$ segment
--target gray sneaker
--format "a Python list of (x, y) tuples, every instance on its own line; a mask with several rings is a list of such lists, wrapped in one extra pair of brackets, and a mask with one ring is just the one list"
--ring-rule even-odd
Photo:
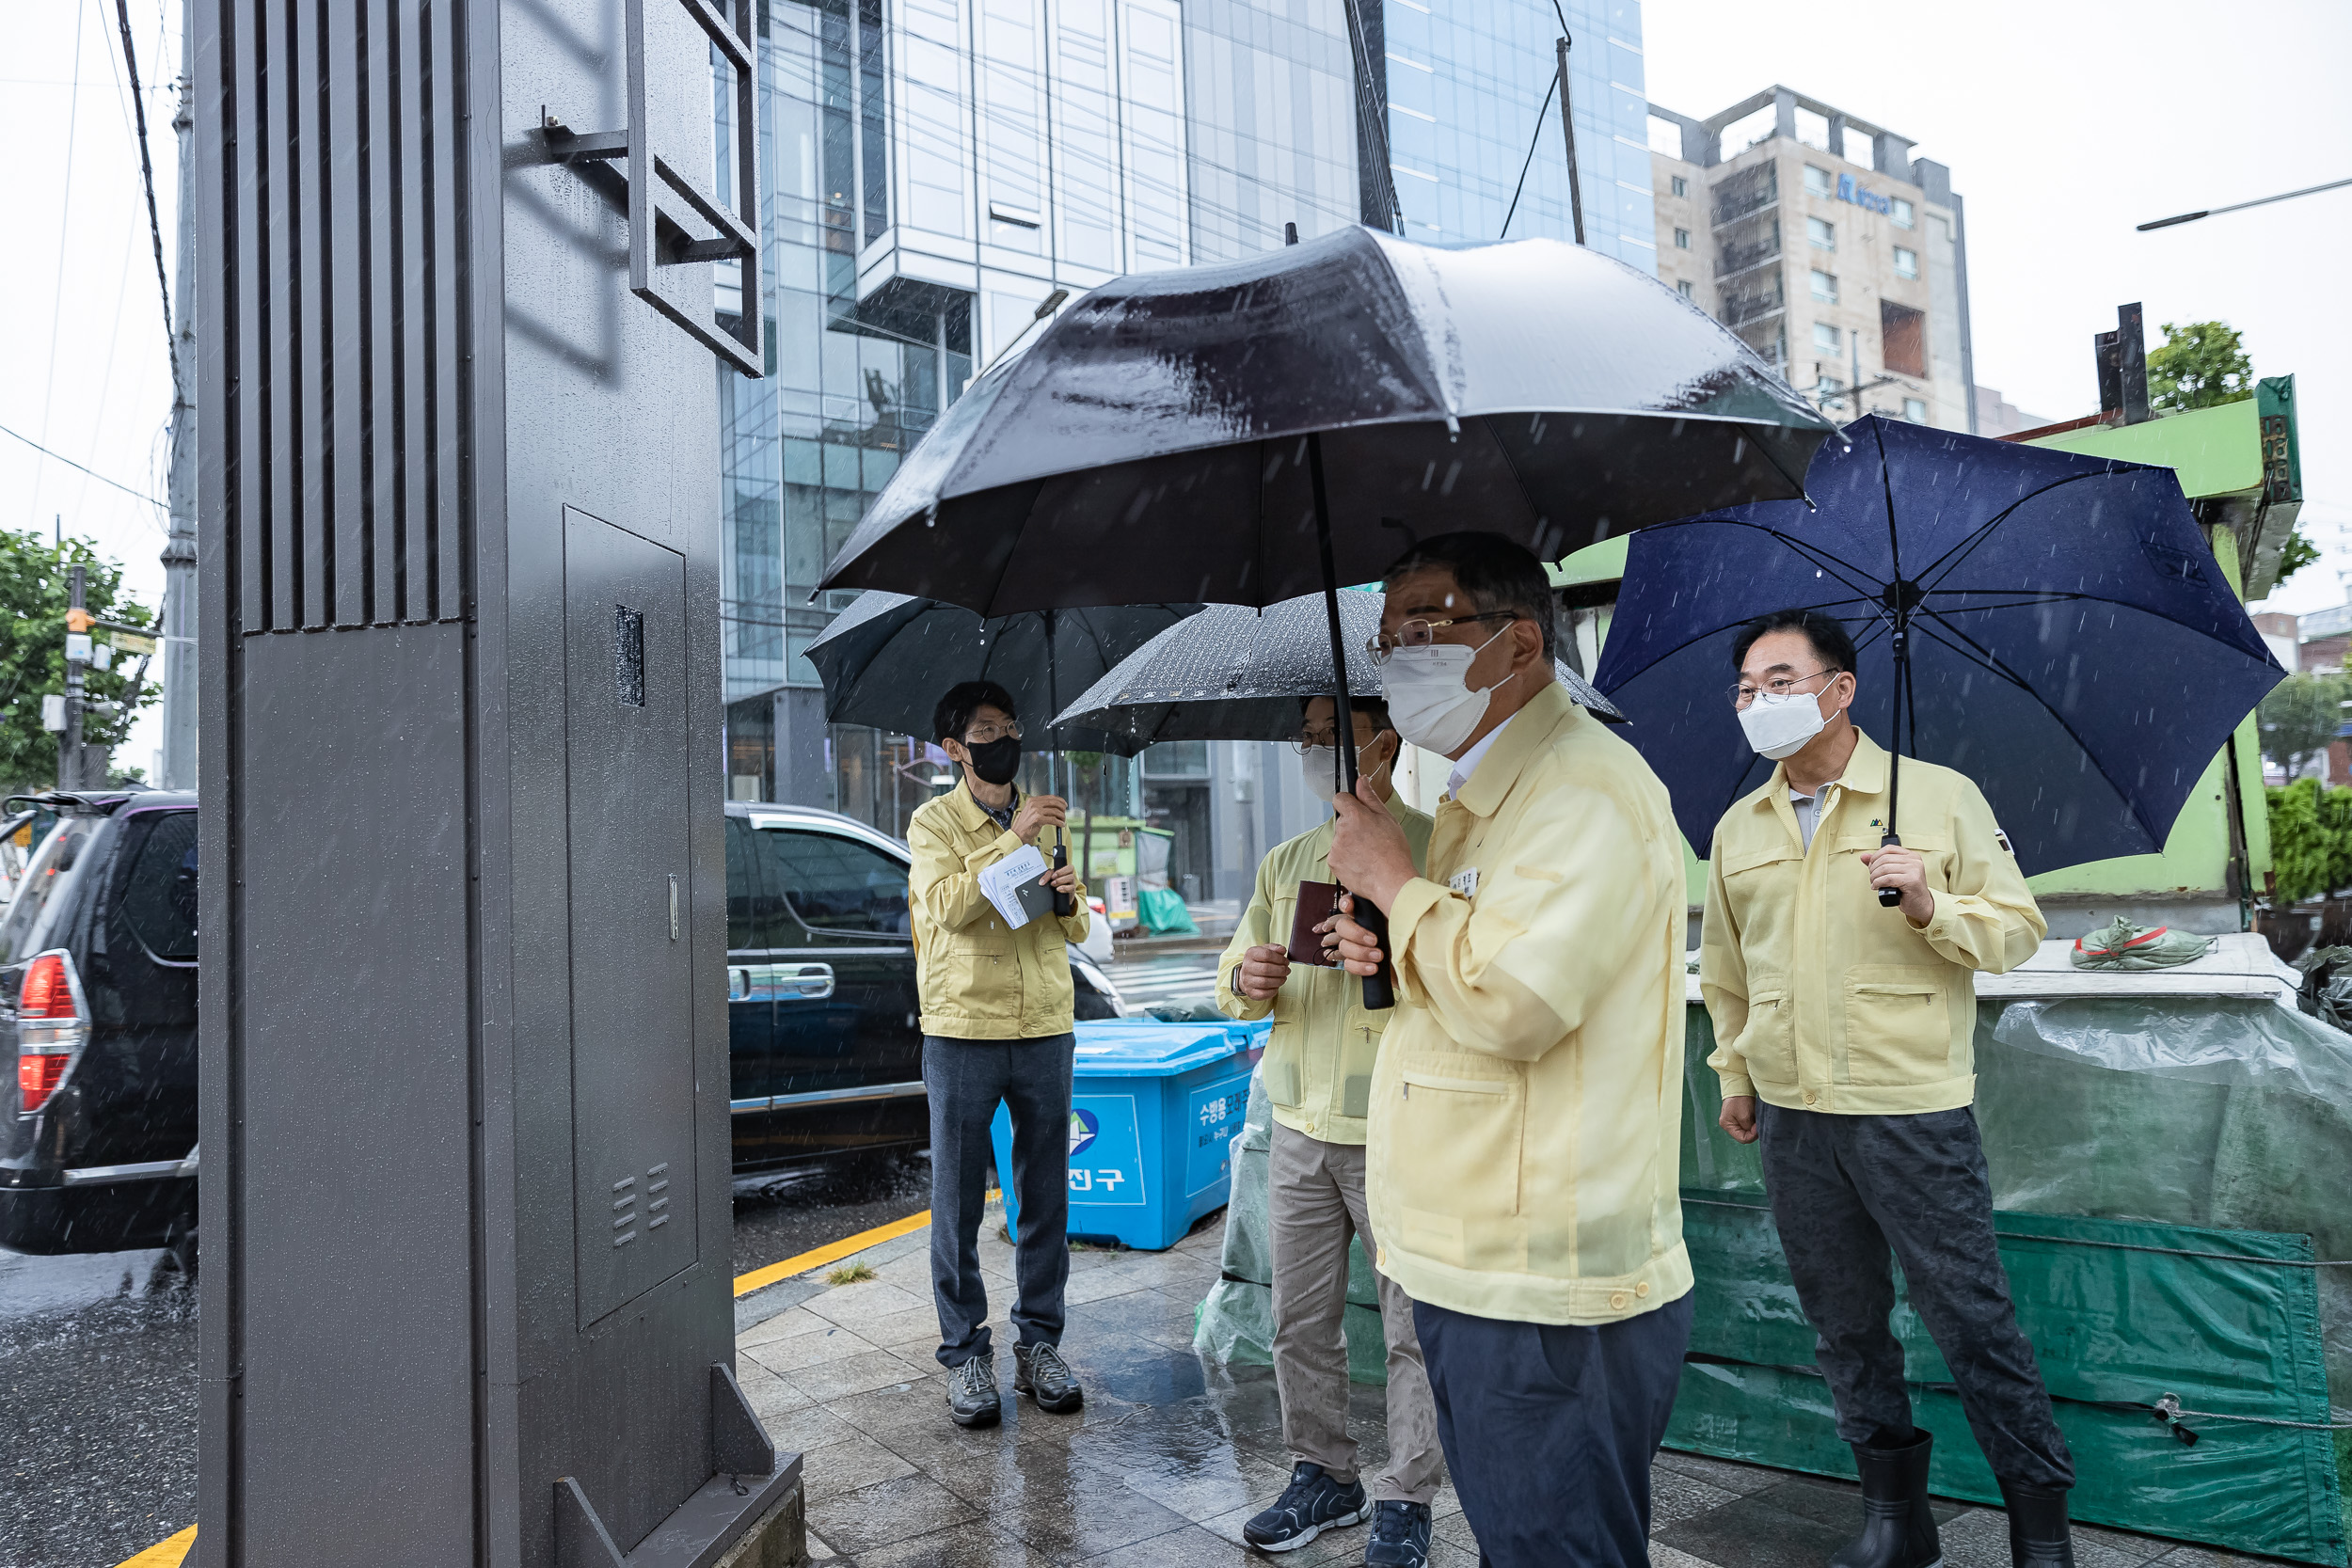
[(1014, 1381), (1015, 1392), (1029, 1394), (1041, 1409), (1050, 1413), (1065, 1413), (1081, 1407), (1084, 1394), (1074, 1374), (1054, 1345), (1041, 1343), (1018, 1345), (1015, 1350), (1016, 1367)]
[(995, 1383), (993, 1354), (983, 1352), (950, 1370), (946, 1398), (953, 1421), (967, 1428), (997, 1425), (1001, 1418), (1001, 1402)]

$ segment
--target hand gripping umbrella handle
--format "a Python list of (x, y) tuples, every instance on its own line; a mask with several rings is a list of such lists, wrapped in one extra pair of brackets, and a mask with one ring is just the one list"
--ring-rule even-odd
[(1368, 1010), (1376, 1011), (1391, 1009), (1395, 1006), (1392, 963), (1388, 955), (1388, 924), (1385, 913), (1362, 897), (1354, 897), (1355, 908), (1352, 918), (1372, 936), (1383, 953), (1383, 960), (1376, 974), (1363, 978), (1363, 1006)]
[[(1878, 902), (1882, 908), (1894, 908), (1900, 904), (1902, 896), (1900, 890), (1893, 887), (1878, 888)], [(1882, 837), (1882, 848), (1891, 847), (1900, 847), (1900, 841), (1898, 835), (1890, 831)]]

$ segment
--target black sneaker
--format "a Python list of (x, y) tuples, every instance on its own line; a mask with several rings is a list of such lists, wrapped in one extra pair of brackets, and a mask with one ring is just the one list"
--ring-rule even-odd
[(1016, 1345), (1014, 1385), (1017, 1393), (1028, 1393), (1040, 1408), (1049, 1413), (1065, 1413), (1081, 1407), (1084, 1393), (1076, 1378), (1055, 1346), (1041, 1343)]
[(1432, 1535), (1432, 1518), (1430, 1506), (1400, 1500), (1382, 1500), (1374, 1504), (1371, 1529), (1364, 1558), (1366, 1568), (1425, 1568)]
[(993, 1354), (983, 1352), (950, 1370), (946, 1396), (952, 1420), (966, 1428), (996, 1425), (1001, 1418), (1001, 1402), (994, 1378)]
[(1361, 1481), (1343, 1486), (1317, 1465), (1302, 1462), (1295, 1465), (1288, 1488), (1273, 1505), (1247, 1522), (1243, 1532), (1248, 1543), (1264, 1551), (1279, 1552), (1305, 1546), (1327, 1529), (1362, 1523), (1370, 1511)]

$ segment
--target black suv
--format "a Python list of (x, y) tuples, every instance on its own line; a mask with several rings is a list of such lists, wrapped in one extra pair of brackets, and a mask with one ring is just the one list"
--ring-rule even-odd
[[(85, 1251), (167, 1243), (194, 1223), (197, 1126), (197, 819), (193, 794), (150, 793), (42, 797), (59, 814), (0, 922), (0, 1062), (16, 1055), (15, 1095), (0, 1101), (0, 1245), (23, 1252)], [(731, 1089), (735, 1168), (756, 1171), (818, 1156), (920, 1145), (929, 1139), (903, 844), (843, 816), (801, 807), (736, 803), (726, 807)], [(1120, 1000), (1099, 968), (1071, 952), (1079, 1019), (1120, 1017)]]

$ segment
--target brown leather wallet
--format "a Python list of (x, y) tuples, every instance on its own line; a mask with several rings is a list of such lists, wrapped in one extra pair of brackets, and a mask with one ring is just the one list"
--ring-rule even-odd
[(1335, 958), (1326, 953), (1322, 937), (1312, 929), (1335, 912), (1341, 891), (1336, 883), (1304, 880), (1297, 884), (1297, 895), (1287, 951), (1290, 962), (1323, 967), (1338, 967)]

